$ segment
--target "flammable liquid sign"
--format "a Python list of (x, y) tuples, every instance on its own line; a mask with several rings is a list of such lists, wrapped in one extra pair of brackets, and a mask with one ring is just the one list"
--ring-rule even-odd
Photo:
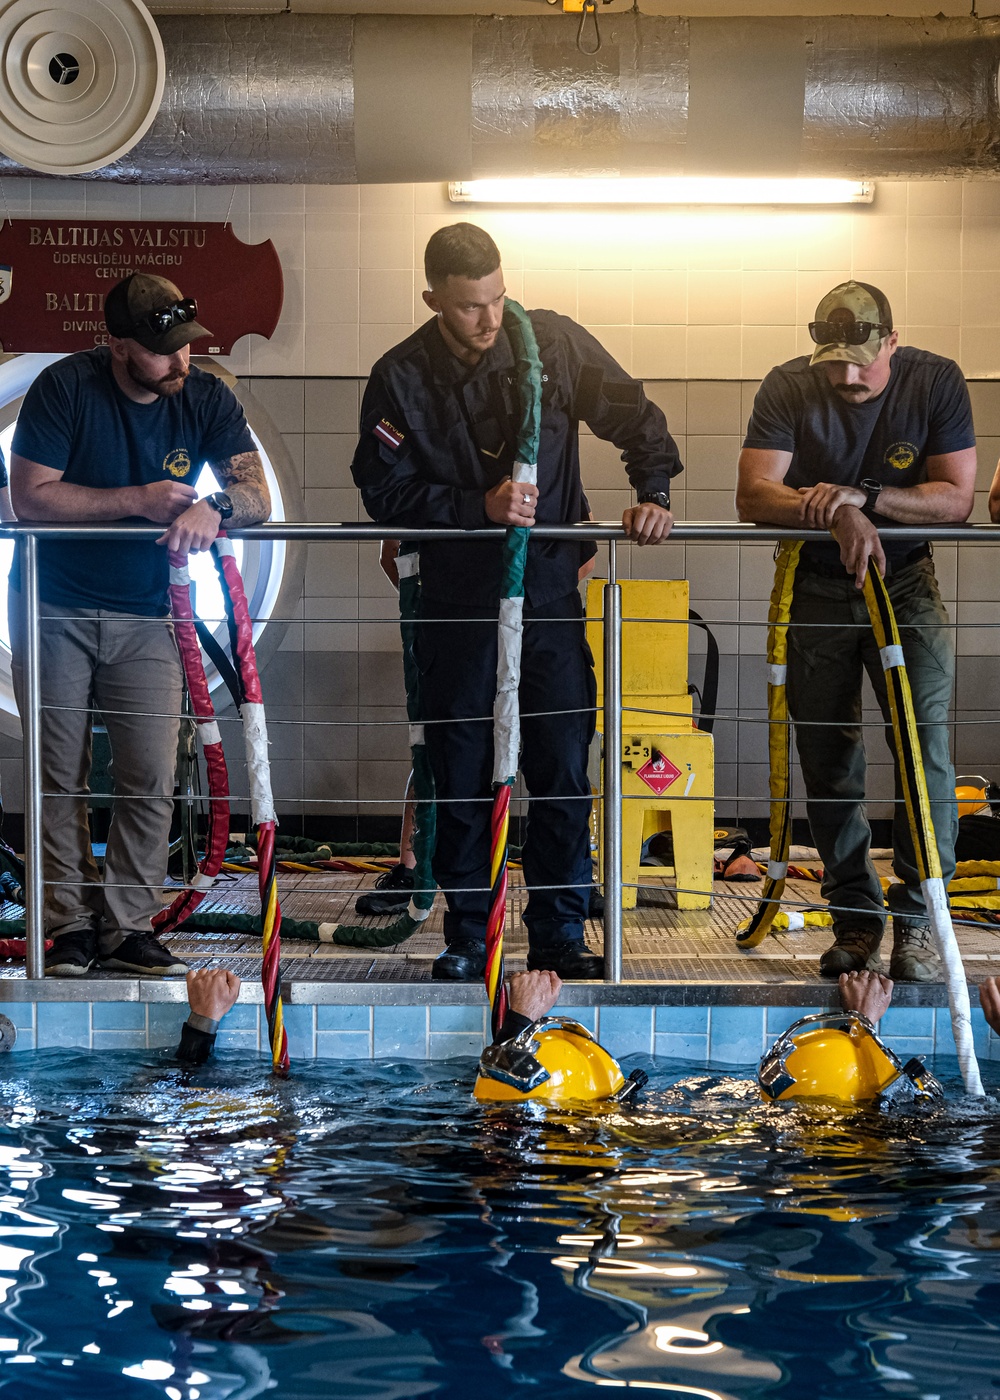
[(237, 339), (252, 331), (269, 338), (277, 325), (284, 297), (280, 260), (271, 241), (248, 246), (236, 237), (229, 223), (21, 219), (6, 222), (0, 231), (0, 342), (6, 353), (35, 352), (62, 353), (88, 349), (108, 340), (103, 317), (104, 298), (116, 283), (134, 271), (162, 275), (198, 302), (198, 319), (212, 334), (192, 344), (194, 354), (228, 355)]

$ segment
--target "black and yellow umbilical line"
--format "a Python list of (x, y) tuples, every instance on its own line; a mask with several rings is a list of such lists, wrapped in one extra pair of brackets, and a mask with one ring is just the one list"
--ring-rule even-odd
[(777, 553), (775, 577), (769, 606), (767, 653), (769, 743), (770, 853), (761, 900), (752, 918), (738, 928), (736, 939), (740, 948), (751, 949), (759, 945), (767, 935), (780, 908), (787, 877), (792, 822), (790, 765), (791, 751), (791, 730), (787, 700), (787, 637), (794, 583), (802, 541), (782, 543)]
[[(874, 567), (867, 568), (863, 592), (885, 676), (894, 745), (923, 900), (945, 972), (956, 1047), (966, 1092), (981, 1097), (984, 1093), (973, 1043), (967, 980), (955, 936), (941, 870), (917, 728), (903, 650), (891, 602), (883, 578)], [(801, 540), (780, 545), (769, 611), (768, 652), (768, 699), (770, 778), (770, 858), (762, 898), (753, 916), (736, 932), (739, 947), (752, 950), (765, 939), (779, 910), (787, 876), (791, 833), (790, 770), (791, 731), (786, 691), (788, 634), (795, 574), (801, 550)]]

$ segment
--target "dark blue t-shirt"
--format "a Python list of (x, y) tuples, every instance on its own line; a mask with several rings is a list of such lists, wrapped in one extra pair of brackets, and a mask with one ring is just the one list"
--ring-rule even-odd
[[(193, 366), (181, 392), (147, 405), (128, 399), (114, 380), (109, 349), (102, 347), (69, 356), (41, 372), (28, 391), (17, 420), (12, 451), (20, 456), (63, 473), (64, 481), (95, 488), (118, 488), (148, 484), (168, 478), (193, 485), (206, 461), (217, 462), (256, 449), (240, 402), (219, 377)], [(75, 540), (41, 541), (39, 547), (40, 598), (52, 605), (162, 616), (167, 614), (168, 565), (165, 548), (151, 541), (108, 541)], [(15, 551), (10, 584), (19, 587), (19, 558)]]
[[(847, 403), (830, 387), (822, 365), (810, 366), (807, 357), (799, 357), (770, 371), (757, 393), (743, 446), (748, 448), (791, 452), (793, 457), (783, 483), (796, 489), (824, 482), (855, 486), (869, 476), (888, 486), (908, 487), (926, 482), (926, 458), (972, 448), (976, 442), (968, 389), (959, 366), (952, 360), (909, 346), (900, 346), (892, 357), (889, 383), (880, 395), (864, 403)], [(830, 561), (839, 559), (839, 549), (832, 545), (807, 544), (805, 555)], [(871, 518), (878, 528), (899, 523), (874, 513)], [(913, 550), (912, 542), (892, 546), (896, 558)]]

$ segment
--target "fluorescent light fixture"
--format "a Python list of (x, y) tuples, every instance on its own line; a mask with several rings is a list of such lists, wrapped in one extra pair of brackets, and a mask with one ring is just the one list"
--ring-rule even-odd
[(744, 205), (872, 203), (874, 192), (874, 182), (832, 179), (685, 177), (649, 178), (574, 178), (490, 179), (449, 182), (449, 200), (458, 203), (479, 203), (569, 205), (628, 204)]

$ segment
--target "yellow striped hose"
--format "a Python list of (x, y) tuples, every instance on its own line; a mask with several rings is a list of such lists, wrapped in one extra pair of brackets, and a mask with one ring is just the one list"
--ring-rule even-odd
[(770, 818), (770, 854), (761, 899), (753, 916), (737, 929), (736, 942), (743, 949), (756, 948), (767, 935), (779, 910), (787, 876), (791, 831), (790, 773), (791, 737), (786, 687), (787, 663), (787, 636), (795, 574), (801, 549), (801, 541), (782, 542), (777, 553), (775, 576), (768, 615), (768, 720)]
[[(945, 972), (955, 1041), (965, 1088), (970, 1095), (984, 1096), (973, 1042), (967, 980), (956, 941), (942, 876), (911, 694), (899, 632), (884, 580), (877, 570), (869, 566), (864, 585), (864, 598), (885, 674), (895, 750), (922, 894)], [(788, 629), (796, 569), (802, 542), (791, 542), (779, 547), (769, 613), (768, 650), (768, 695), (770, 779), (770, 859), (762, 896), (754, 915), (737, 929), (737, 944), (744, 949), (757, 948), (770, 930), (820, 922), (812, 913), (799, 916), (779, 913), (787, 874), (791, 829), (791, 794), (790, 771), (791, 729), (786, 690)]]
[(890, 709), (894, 743), (918, 874), (927, 913), (944, 967), (955, 1041), (966, 1093), (983, 1098), (984, 1094), (973, 1041), (967, 979), (957, 943), (943, 881), (912, 699), (899, 632), (884, 580), (875, 568), (869, 566), (863, 591), (884, 671)]

